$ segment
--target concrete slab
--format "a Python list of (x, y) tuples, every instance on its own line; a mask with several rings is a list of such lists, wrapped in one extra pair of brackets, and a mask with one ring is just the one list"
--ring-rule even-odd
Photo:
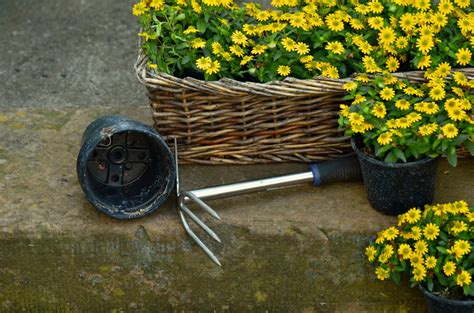
[[(101, 214), (87, 202), (76, 179), (75, 164), (83, 130), (94, 119), (105, 114), (122, 114), (151, 123), (149, 107), (134, 107), (64, 108), (4, 108), (0, 116), (0, 251), (0, 304), (13, 311), (23, 308), (63, 308), (73, 311), (85, 311), (97, 307), (129, 311), (148, 311), (154, 304), (164, 309), (201, 309), (238, 311), (245, 310), (352, 312), (356, 311), (379, 312), (382, 307), (387, 313), (403, 310), (418, 312), (424, 308), (418, 292), (404, 286), (397, 289), (376, 281), (363, 255), (363, 248), (375, 233), (396, 219), (376, 213), (369, 205), (361, 183), (343, 183), (317, 188), (307, 185), (210, 202), (222, 216), (220, 223), (207, 219), (223, 239), (223, 245), (212, 244), (223, 263), (223, 269), (216, 268), (184, 233), (171, 202), (149, 217), (131, 221), (117, 221)], [(183, 188), (188, 189), (307, 170), (304, 164), (278, 164), (261, 166), (183, 166), (181, 172)], [(464, 199), (474, 204), (474, 165), (472, 160), (462, 160), (456, 169), (442, 162), (436, 196), (436, 202)]]
[(139, 26), (135, 16), (130, 13), (134, 0), (119, 1), (109, 0), (47, 0), (43, 1), (27, 0), (1, 0), (0, 8), (0, 109), (3, 105), (16, 106), (63, 106), (128, 105), (141, 105), (146, 103), (146, 98), (134, 75), (133, 64), (138, 55), (138, 36)]

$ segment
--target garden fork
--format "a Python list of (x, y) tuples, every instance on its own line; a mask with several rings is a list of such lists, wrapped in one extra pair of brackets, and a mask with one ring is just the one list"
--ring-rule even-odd
[(288, 187), (303, 183), (313, 182), (314, 186), (335, 182), (361, 180), (362, 176), (360, 170), (359, 163), (355, 155), (334, 160), (323, 162), (318, 164), (314, 163), (310, 164), (309, 171), (301, 173), (287, 175), (276, 177), (236, 183), (188, 191), (180, 191), (177, 147), (175, 139), (176, 182), (177, 198), (177, 207), (180, 218), (184, 228), (188, 235), (192, 238), (214, 263), (221, 266), (220, 261), (206, 244), (196, 234), (189, 225), (187, 218), (188, 217), (208, 234), (216, 242), (221, 243), (220, 239), (215, 232), (210, 229), (197, 215), (196, 216), (187, 205), (193, 203), (200, 207), (216, 219), (220, 219), (219, 215), (208, 205), (204, 201), (246, 194), (260, 191), (264, 191), (281, 187)]

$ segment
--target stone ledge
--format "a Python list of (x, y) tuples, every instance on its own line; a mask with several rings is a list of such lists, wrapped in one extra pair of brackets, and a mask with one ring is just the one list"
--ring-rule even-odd
[[(207, 220), (222, 238), (223, 244), (213, 246), (223, 263), (222, 269), (216, 268), (184, 233), (171, 202), (147, 218), (124, 222), (111, 219), (95, 210), (85, 199), (76, 178), (75, 163), (83, 129), (95, 118), (105, 114), (123, 114), (151, 124), (149, 107), (129, 108), (101, 108), (80, 109), (6, 108), (0, 115), (0, 233), (0, 310), (47, 310), (57, 308), (73, 311), (93, 311), (98, 307), (105, 310), (146, 311), (157, 307), (167, 310), (191, 309), (196, 310), (236, 311), (377, 312), (421, 312), (425, 306), (417, 291), (404, 286), (396, 289), (390, 284), (377, 282), (363, 255), (363, 248), (377, 231), (396, 220), (373, 211), (369, 205), (361, 183), (344, 183), (314, 188), (310, 184), (210, 202), (223, 218), (218, 222)], [(307, 170), (304, 163), (243, 166), (182, 166), (181, 171), (183, 188), (189, 189)], [(461, 160), (458, 168), (451, 168), (443, 161), (439, 174), (436, 202), (464, 199), (474, 204), (474, 165), (471, 160)]]

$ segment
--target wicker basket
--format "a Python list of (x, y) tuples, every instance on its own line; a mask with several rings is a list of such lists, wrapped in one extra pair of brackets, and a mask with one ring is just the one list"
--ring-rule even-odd
[[(230, 79), (222, 79), (218, 81), (204, 81), (188, 77), (183, 79), (162, 73), (157, 74), (146, 70), (147, 58), (141, 53), (134, 67), (139, 81), (147, 87), (156, 130), (163, 136), (168, 139), (174, 136), (178, 139), (180, 163), (220, 164), (242, 164), (299, 161), (303, 162), (318, 161), (344, 156), (352, 152), (349, 138), (344, 136), (342, 130), (338, 129), (338, 118), (339, 106), (345, 93), (341, 86), (348, 81), (319, 77), (308, 80), (288, 78), (282, 81), (275, 81), (267, 83), (242, 82)], [(399, 76), (414, 81), (423, 80), (423, 72), (400, 73)]]

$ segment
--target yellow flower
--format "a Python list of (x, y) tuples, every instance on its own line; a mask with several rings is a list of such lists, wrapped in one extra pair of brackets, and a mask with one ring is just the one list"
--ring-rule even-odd
[(394, 251), (394, 249), (392, 245), (389, 244), (385, 246), (383, 250), (383, 253), (387, 258), (388, 259), (393, 255)]
[(439, 64), (436, 70), (437, 75), (443, 77), (447, 76), (450, 72), (451, 71), (451, 67), (448, 62), (443, 62)]
[[(419, 221), (421, 217), (421, 212), (420, 210), (416, 208), (413, 208), (411, 209), (405, 213), (406, 219), (408, 223), (415, 223)], [(417, 238), (416, 240), (418, 240)]]
[(364, 24), (358, 19), (352, 18), (349, 23), (350, 23), (351, 27), (356, 30), (360, 30), (364, 29)]
[(151, 63), (149, 63), (148, 66), (150, 69), (157, 69), (157, 64)]
[(329, 78), (338, 79), (340, 76), (337, 68), (333, 66), (329, 66), (322, 72), (322, 76), (329, 77)]
[(430, 67), (431, 63), (431, 56), (429, 55), (425, 55), (420, 58), (418, 63), (417, 66), (418, 69), (424, 69)]
[(389, 27), (383, 27), (385, 28), (381, 29), (378, 35), (379, 40), (382, 45), (388, 45), (392, 44), (395, 40), (396, 38), (395, 33), (393, 29)]
[(428, 253), (428, 246), (425, 240), (420, 240), (416, 242), (415, 241), (414, 248), (417, 254), (424, 255), (427, 251)]
[(344, 51), (344, 47), (341, 43), (337, 41), (332, 41), (334, 42), (330, 42), (327, 44), (325, 49), (330, 51), (334, 53), (335, 54), (342, 54)]
[(393, 132), (386, 132), (384, 133), (383, 133), (377, 138), (377, 142), (381, 145), (387, 145), (387, 144), (391, 143), (392, 139)]
[(437, 260), (435, 256), (427, 256), (425, 260), (425, 264), (426, 268), (431, 269), (435, 268), (437, 263)]
[(471, 277), (470, 273), (464, 270), (460, 273), (458, 274), (456, 282), (457, 282), (457, 285), (463, 287), (463, 286), (467, 286), (471, 284)]
[(433, 47), (434, 45), (432, 36), (428, 36), (424, 35), (426, 36), (421, 36), (417, 39), (416, 44), (416, 45), (420, 52), (424, 53), (422, 54), (427, 54)]
[(349, 115), (350, 111), (350, 107), (346, 105), (342, 104), (340, 106), (340, 113), (342, 116), (347, 118)]
[(394, 239), (398, 236), (399, 232), (395, 227), (391, 227), (387, 229), (383, 232), (384, 237), (389, 241)]
[(268, 47), (265, 45), (255, 45), (251, 52), (252, 54), (259, 55), (265, 52), (265, 51)]
[(453, 78), (458, 85), (463, 85), (467, 83), (468, 81), (466, 76), (461, 72), (456, 72), (453, 74)]
[(429, 93), (429, 96), (434, 100), (438, 101), (444, 99), (446, 94), (444, 89), (442, 86), (439, 86), (432, 88)]
[(424, 257), (420, 254), (415, 252), (412, 252), (410, 256), (410, 261), (411, 265), (415, 267), (418, 266), (422, 265), (424, 261), (423, 258)]
[(387, 112), (385, 107), (383, 103), (380, 102), (376, 103), (372, 109), (372, 114), (378, 118), (383, 118), (385, 117)]
[(442, 27), (446, 26), (447, 22), (448, 22), (448, 18), (443, 14), (439, 12), (432, 15), (432, 21), (433, 25), (434, 25), (438, 27)]
[(369, 26), (373, 29), (378, 30), (382, 28), (384, 24), (384, 21), (382, 17), (378, 16), (376, 17), (372, 17), (368, 18), (368, 22)]
[(138, 16), (142, 15), (149, 10), (145, 1), (139, 1), (141, 2), (137, 3), (133, 6), (132, 13), (133, 15)]
[(210, 57), (202, 57), (196, 60), (196, 64), (197, 68), (201, 69), (202, 70), (207, 70), (212, 65), (212, 61)]
[(280, 65), (277, 70), (278, 74), (282, 76), (288, 76), (291, 72), (291, 68), (289, 66), (281, 65)]
[(353, 112), (349, 114), (349, 120), (351, 124), (356, 125), (362, 125), (364, 122), (364, 117), (362, 115)]
[(403, 99), (399, 99), (401, 100), (397, 100), (395, 103), (396, 108), (400, 109), (401, 110), (408, 110), (410, 108), (410, 104), (407, 100)]
[(232, 35), (231, 34), (231, 39), (235, 44), (239, 44), (244, 46), (248, 45), (248, 39), (246, 36), (246, 35), (239, 31), (234, 31)]
[(470, 6), (471, 2), (470, 0), (454, 0), (454, 1), (458, 7), (462, 8), (466, 8)]
[(252, 56), (244, 56), (241, 61), (240, 64), (240, 65), (244, 65), (250, 62), (253, 58)]
[(367, 257), (369, 262), (370, 262), (374, 261), (376, 253), (376, 249), (374, 247), (370, 246), (368, 246), (367, 248), (366, 246), (365, 254)]
[(160, 10), (164, 8), (165, 4), (164, 0), (152, 0), (149, 5), (150, 7), (155, 9), (156, 10)]
[(305, 20), (304, 15), (300, 15), (298, 14), (299, 15), (294, 15), (290, 20), (290, 24), (294, 27), (299, 28), (306, 29), (307, 25), (307, 21)]
[(464, 66), (464, 65), (468, 65), (470, 63), (472, 54), (470, 50), (466, 48), (461, 48), (456, 52), (457, 63)]
[(337, 16), (333, 14), (329, 14), (326, 18), (326, 24), (328, 28), (332, 31), (337, 32), (342, 31), (344, 28), (344, 24)]
[(423, 280), (426, 276), (426, 268), (422, 265), (421, 265), (414, 267), (414, 268), (412, 272), (414, 279), (418, 282)]
[(468, 115), (464, 111), (459, 108), (453, 108), (455, 109), (447, 110), (449, 118), (454, 121), (457, 121), (468, 120)]
[(451, 261), (447, 261), (443, 267), (443, 270), (446, 276), (451, 276), (455, 273), (456, 267), (455, 263)]
[(220, 65), (219, 61), (216, 60), (212, 62), (209, 67), (205, 70), (206, 74), (210, 75), (216, 73), (218, 73), (220, 70)]
[(314, 57), (311, 55), (307, 55), (305, 56), (304, 56), (300, 58), (300, 62), (304, 63), (308, 63), (313, 61)]
[(309, 51), (309, 46), (306, 44), (302, 42), (300, 42), (296, 44), (295, 49), (298, 54), (303, 55), (307, 54)]
[(352, 103), (353, 104), (355, 105), (358, 104), (365, 102), (367, 100), (366, 97), (361, 95), (362, 94), (357, 94), (355, 98)]
[(152, 39), (152, 40), (157, 38), (156, 34), (150, 34), (146, 32), (141, 32), (137, 34), (139, 36), (144, 38), (145, 42), (151, 39)]
[(445, 137), (451, 139), (456, 137), (458, 133), (458, 130), (454, 124), (450, 123), (444, 125), (441, 129)]
[(381, 72), (381, 70), (373, 58), (369, 56), (364, 56), (363, 59), (364, 69), (365, 67), (366, 72), (370, 73), (374, 73)]
[(200, 5), (196, 0), (192, 0), (191, 3), (191, 5), (194, 11), (199, 14), (202, 12), (202, 9)]
[[(438, 127), (437, 124), (433, 123), (429, 124), (427, 124), (419, 127), (419, 131), (420, 135), (425, 136), (431, 135), (432, 134), (436, 131)], [(425, 236), (426, 238), (426, 233)]]
[(344, 90), (349, 91), (351, 91), (357, 88), (358, 86), (359, 85), (355, 82), (348, 82), (346, 83), (342, 86)]
[(395, 95), (395, 93), (393, 89), (389, 87), (384, 87), (380, 92), (380, 96), (383, 100), (388, 101), (392, 99)]
[(450, 229), (455, 235), (457, 235), (462, 232), (467, 230), (467, 224), (463, 221), (454, 221)]
[(399, 61), (394, 57), (389, 57), (386, 62), (386, 66), (389, 72), (395, 72), (399, 67)]
[(408, 39), (405, 37), (399, 36), (401, 37), (398, 37), (395, 44), (396, 48), (401, 49), (403, 49), (407, 47), (408, 45)]
[(405, 13), (400, 17), (400, 21), (399, 22), (400, 26), (405, 32), (410, 31), (415, 29), (416, 25), (415, 17), (410, 13)]
[(251, 36), (256, 35), (256, 26), (254, 25), (248, 24), (244, 24), (242, 28), (245, 33)]
[(219, 42), (213, 42), (211, 45), (212, 50), (213, 54), (218, 55), (222, 54), (224, 51), (222, 47)]
[(229, 47), (230, 52), (239, 57), (242, 57), (245, 53), (245, 51), (240, 46), (236, 45), (233, 45)]
[(366, 75), (368, 74), (360, 74), (355, 77), (355, 80), (360, 82), (367, 83), (371, 81), (371, 79)]
[(189, 26), (185, 31), (184, 29), (183, 34), (187, 35), (190, 34), (198, 32), (198, 31), (194, 26)]
[(289, 52), (295, 51), (296, 47), (296, 42), (292, 39), (288, 37), (287, 37), (281, 40), (281, 42), (282, 46)]
[(389, 278), (390, 274), (389, 270), (384, 268), (380, 266), (376, 268), (376, 272), (375, 272), (378, 279), (383, 281)]
[(471, 246), (469, 242), (470, 241), (462, 240), (457, 240), (454, 245), (454, 249), (459, 250), (461, 255), (463, 255), (468, 254), (471, 250)]
[(403, 243), (404, 244), (400, 244), (398, 251), (398, 255), (399, 255), (401, 259), (406, 260), (404, 259), (409, 259), (412, 252), (412, 251), (411, 247), (407, 244)]
[(445, 15), (449, 14), (453, 10), (453, 6), (450, 0), (441, 0), (438, 5), (438, 8), (439, 12)]
[(200, 38), (197, 38), (191, 41), (191, 45), (194, 49), (203, 48), (206, 46), (206, 41), (204, 41), (204, 40)]

